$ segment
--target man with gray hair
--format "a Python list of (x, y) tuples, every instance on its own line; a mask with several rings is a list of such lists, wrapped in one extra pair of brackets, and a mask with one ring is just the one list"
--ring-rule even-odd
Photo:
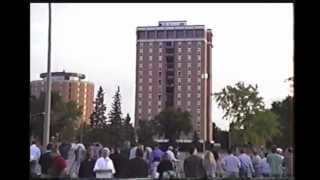
[(115, 170), (114, 166), (113, 161), (109, 158), (110, 152), (109, 148), (105, 147), (107, 148), (103, 148), (101, 152), (101, 156), (96, 162), (93, 170), (96, 174), (96, 178), (113, 178), (114, 173), (115, 175)]
[(171, 146), (169, 146), (166, 152), (168, 156), (170, 161), (173, 162), (174, 162), (178, 161), (175, 156), (173, 152), (174, 148)]

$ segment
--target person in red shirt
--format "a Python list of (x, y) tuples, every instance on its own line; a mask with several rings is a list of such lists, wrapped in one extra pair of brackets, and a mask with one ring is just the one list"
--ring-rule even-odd
[(49, 171), (49, 172), (50, 177), (64, 177), (66, 174), (66, 167), (67, 165), (65, 159), (61, 156), (59, 152), (56, 144), (54, 144), (52, 150), (51, 154), (52, 156), (52, 165)]

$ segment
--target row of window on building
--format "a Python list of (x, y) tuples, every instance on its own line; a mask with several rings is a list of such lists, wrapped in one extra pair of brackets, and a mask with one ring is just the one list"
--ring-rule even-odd
[[(186, 48), (187, 51), (183, 51), (186, 52), (190, 53), (192, 52), (192, 48), (190, 47)], [(159, 54), (163, 53), (163, 48), (161, 47), (159, 48), (158, 49)], [(199, 46), (196, 50), (198, 54), (201, 54), (201, 49)], [(154, 49), (155, 48), (149, 48), (148, 51), (148, 53), (153, 53)], [(139, 48), (139, 52), (140, 54), (144, 53), (144, 49), (143, 48)], [(180, 46), (177, 50), (178, 53), (182, 53), (182, 49)]]
[[(196, 111), (196, 122), (199, 126), (200, 125), (201, 119), (201, 111), (199, 106)], [(152, 119), (152, 113), (151, 102), (150, 105), (147, 109), (145, 116), (147, 116), (149, 120)], [(139, 105), (137, 109), (138, 113), (138, 118), (141, 119), (142, 119), (142, 107), (140, 106)], [(192, 112), (190, 105), (188, 105), (186, 109), (186, 111), (190, 112), (191, 114)], [(157, 113), (160, 113), (162, 110), (161, 106), (158, 106)], [(191, 102), (190, 103), (191, 105)], [(178, 106), (179, 108), (179, 105)]]
[[(191, 74), (192, 76), (191, 70), (188, 70), (187, 73), (187, 82), (190, 83), (191, 83)], [(139, 79), (139, 83), (142, 83), (143, 81), (143, 71), (140, 71), (139, 69), (139, 77), (138, 75)], [(181, 81), (181, 72), (179, 69), (177, 72), (177, 79), (178, 83), (181, 83), (182, 79)], [(147, 82), (152, 83), (152, 78), (150, 77), (152, 77), (154, 72), (150, 70), (148, 72), (149, 77), (150, 76), (148, 80), (150, 80)], [(197, 81), (199, 84), (201, 81), (201, 70), (198, 70), (197, 73), (198, 76)], [(159, 85), (161, 85), (161, 81), (162, 77), (163, 77), (161, 72), (160, 71), (158, 76), (159, 78)]]
[[(170, 41), (164, 42), (159, 41), (161, 42), (138, 42), (138, 44), (140, 47), (147, 46), (145, 45), (150, 46), (159, 46), (161, 47), (165, 45), (167, 46), (171, 46), (174, 44)], [(196, 44), (197, 46), (201, 47), (203, 43), (202, 41), (176, 41), (177, 45), (180, 46), (186, 43), (188, 45)]]
[(159, 39), (178, 38), (204, 38), (205, 33), (204, 29), (196, 29), (194, 30), (157, 30), (141, 31), (137, 31), (137, 38), (140, 39)]
[[(200, 105), (200, 101), (201, 95), (200, 93), (197, 93), (197, 99), (198, 97), (197, 105)], [(179, 102), (182, 97), (182, 93), (177, 93), (177, 99)], [(140, 91), (138, 94), (138, 98), (141, 98), (142, 100), (143, 95), (144, 94)], [(160, 100), (157, 102), (161, 104), (161, 99), (162, 97), (160, 93), (158, 96), (158, 100)], [(148, 93), (148, 98), (151, 99), (152, 99), (152, 93)], [(191, 96), (191, 93), (187, 93), (187, 98), (191, 98), (192, 94)], [(139, 100), (138, 103), (139, 104), (141, 104)], [(187, 101), (190, 102), (191, 104), (191, 101)], [(151, 104), (151, 101), (150, 102)], [(189, 103), (188, 104), (189, 106)]]
[[(138, 113), (141, 113), (142, 111), (142, 103), (143, 95), (142, 93), (138, 93)], [(201, 95), (199, 94), (197, 94), (197, 99), (196, 104), (197, 112), (200, 116), (201, 103), (201, 99), (200, 101)], [(189, 111), (191, 111), (191, 93), (188, 93), (187, 96), (186, 103), (188, 112)], [(160, 93), (158, 96), (158, 101), (156, 101), (157, 103), (158, 108), (158, 112), (160, 112), (162, 108), (162, 96)], [(177, 93), (177, 99), (176, 103), (177, 107), (180, 107), (182, 104), (182, 95), (181, 93)], [(149, 93), (148, 96), (148, 108), (151, 109), (151, 105), (152, 107), (152, 93)], [(151, 111), (150, 109), (150, 112), (147, 113), (151, 113)]]
[[(178, 61), (182, 61), (186, 59), (184, 58), (183, 60), (182, 55), (177, 55), (177, 59)], [(163, 55), (159, 55), (158, 57), (158, 61), (162, 62), (164, 56)], [(153, 61), (154, 56), (150, 55), (149, 54), (148, 59), (149, 61)], [(144, 60), (143, 55), (139, 55), (139, 61), (142, 62)], [(192, 56), (190, 55), (185, 56), (188, 58), (185, 58), (189, 61), (193, 60), (192, 59)], [(201, 61), (201, 55), (197, 55), (197, 61)]]

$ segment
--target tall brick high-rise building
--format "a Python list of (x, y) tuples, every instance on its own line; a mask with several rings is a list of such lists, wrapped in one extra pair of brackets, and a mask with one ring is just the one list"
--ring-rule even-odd
[(212, 141), (211, 97), (212, 88), (211, 79), (212, 81), (211, 70), (212, 34), (210, 29), (205, 29), (205, 25), (187, 25), (187, 21), (160, 21), (158, 26), (149, 26), (137, 27), (136, 60), (136, 86), (135, 125), (138, 126), (138, 120), (150, 120), (166, 107), (170, 106), (183, 111), (189, 111), (192, 116), (192, 121), (193, 129), (197, 131), (201, 140)]
[[(77, 102), (78, 105), (82, 107), (82, 122), (90, 123), (89, 117), (93, 111), (94, 103), (93, 105), (94, 97), (94, 84), (87, 81), (82, 80), (86, 78), (84, 74), (74, 73), (69, 73), (64, 71), (62, 72), (51, 72), (52, 80), (52, 91), (58, 92), (62, 97), (62, 99), (66, 102), (71, 100)], [(40, 96), (41, 92), (45, 92), (46, 88), (46, 81), (47, 73), (43, 73), (39, 76), (44, 79), (42, 80), (31, 81), (31, 95), (38, 97)]]

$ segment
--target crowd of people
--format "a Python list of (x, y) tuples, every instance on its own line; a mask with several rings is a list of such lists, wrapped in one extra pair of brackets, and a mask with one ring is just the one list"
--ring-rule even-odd
[[(35, 140), (30, 147), (30, 168), (31, 176), (36, 177), (63, 177), (80, 178), (85, 177), (108, 178), (157, 178), (161, 179), (186, 177), (191, 178), (238, 177), (293, 177), (293, 149), (289, 148), (284, 152), (279, 148), (272, 146), (271, 151), (253, 148), (238, 148), (225, 151), (220, 150), (219, 152), (213, 149), (208, 150), (202, 153), (198, 153), (197, 147), (193, 146), (189, 148), (189, 154), (185, 157), (180, 157), (177, 147), (169, 146), (163, 149), (157, 143), (152, 147), (146, 147), (140, 143), (130, 147), (130, 144), (126, 144), (122, 147), (103, 147), (100, 143), (96, 143), (86, 146), (79, 142), (75, 143), (58, 143), (56, 142), (48, 144), (44, 152)], [(182, 169), (183, 176), (180, 171)]]

